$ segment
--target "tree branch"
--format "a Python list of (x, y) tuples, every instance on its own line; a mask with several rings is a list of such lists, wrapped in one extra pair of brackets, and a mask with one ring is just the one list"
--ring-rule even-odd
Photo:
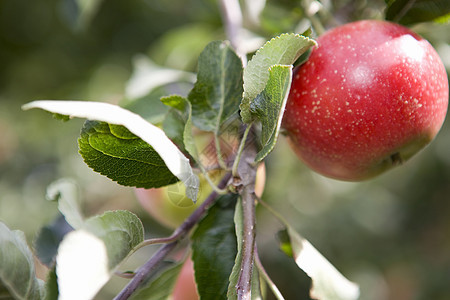
[[(124, 300), (129, 298), (139, 287), (146, 278), (155, 270), (157, 266), (177, 245), (180, 238), (185, 236), (200, 220), (209, 208), (215, 201), (218, 195), (214, 190), (203, 203), (179, 226), (168, 239), (173, 241), (164, 245), (143, 265), (137, 270), (134, 276), (127, 285), (113, 300)], [(220, 182), (218, 186), (220, 188), (224, 188), (228, 183), (231, 177), (231, 173), (227, 173)]]
[(242, 255), (241, 268), (238, 281), (236, 285), (237, 296), (239, 300), (251, 300), (251, 283), (254, 261), (255, 243), (256, 231), (255, 204), (256, 196), (254, 190), (256, 178), (256, 171), (257, 167), (254, 163), (257, 151), (254, 139), (254, 130), (251, 130), (246, 140), (246, 145), (242, 154), (238, 167), (238, 177), (234, 177), (234, 183), (240, 193), (242, 198), (243, 220), (243, 226)]

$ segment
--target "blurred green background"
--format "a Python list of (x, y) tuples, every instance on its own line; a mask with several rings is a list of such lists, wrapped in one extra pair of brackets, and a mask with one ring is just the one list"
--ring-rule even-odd
[[(0, 217), (10, 228), (24, 231), (31, 246), (40, 228), (52, 222), (58, 215), (56, 204), (45, 200), (45, 191), (48, 184), (62, 177), (71, 177), (79, 183), (83, 210), (87, 216), (109, 209), (130, 209), (143, 219), (148, 232), (153, 235), (164, 235), (170, 232), (156, 223), (139, 207), (131, 188), (119, 186), (89, 169), (78, 154), (76, 141), (83, 121), (59, 122), (40, 111), (21, 111), (21, 105), (34, 99), (79, 99), (123, 103), (130, 100), (126, 93), (127, 84), (133, 73), (136, 55), (143, 55), (161, 66), (195, 73), (197, 56), (208, 42), (226, 38), (218, 0), (136, 0), (132, 1), (20, 0), (1, 0), (0, 9)], [(326, 257), (344, 274), (361, 285), (363, 299), (424, 299), (443, 300), (450, 299), (450, 126), (447, 120), (437, 138), (432, 144), (405, 165), (373, 180), (360, 183), (348, 183), (327, 179), (306, 169), (290, 150), (283, 137), (268, 159), (266, 191), (263, 198), (277, 209)], [(281, 226), (262, 209), (258, 216), (258, 241), (263, 263), (287, 299), (308, 299), (309, 279), (277, 247), (276, 233)], [(242, 1), (245, 27), (256, 37), (266, 40), (279, 33), (297, 31), (308, 27), (304, 14), (305, 1), (268, 1), (256, 21), (254, 15), (265, 1)], [(321, 1), (331, 12), (319, 15), (326, 27), (364, 18), (383, 18), (384, 1), (341, 1)], [(450, 25), (426, 23), (412, 27), (434, 45), (449, 71), (450, 67)], [(126, 281), (118, 279), (119, 285), (110, 283), (102, 291), (98, 299), (109, 299)]]

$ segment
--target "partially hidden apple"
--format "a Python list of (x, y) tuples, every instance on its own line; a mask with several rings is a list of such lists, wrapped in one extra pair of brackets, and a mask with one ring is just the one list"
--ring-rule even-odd
[(191, 258), (188, 258), (184, 263), (179, 274), (174, 287), (171, 300), (196, 300), (200, 298), (197, 291), (197, 287), (195, 282), (193, 262)]
[[(169, 228), (176, 228), (204, 201), (213, 190), (203, 175), (200, 174), (200, 188), (198, 198), (196, 204), (186, 197), (184, 184), (180, 182), (169, 186), (155, 189), (143, 189), (141, 188), (135, 189), (135, 194), (140, 204), (151, 217), (159, 223)], [(215, 144), (212, 134), (200, 133), (197, 136), (199, 143), (198, 148), (203, 149), (200, 154), (201, 160), (204, 165), (209, 168), (218, 164)], [(265, 183), (265, 166), (263, 162), (258, 166), (255, 187), (255, 192), (258, 197), (262, 195)], [(221, 139), (222, 155), (226, 158), (232, 155), (232, 152), (235, 151), (239, 144), (237, 140), (229, 139), (227, 140)], [(217, 184), (226, 172), (217, 170), (209, 173), (212, 180)]]
[[(212, 191), (212, 189), (204, 177), (200, 175), (200, 190), (197, 203), (193, 204), (191, 200), (184, 194), (185, 188), (182, 183), (178, 183), (166, 187), (155, 189), (143, 189), (141, 188), (135, 189), (135, 194), (140, 204), (150, 216), (159, 223), (169, 228), (176, 228), (202, 203)], [(255, 194), (260, 198), (264, 190), (266, 176), (264, 163), (261, 163), (257, 169), (255, 188)], [(217, 173), (215, 178), (218, 178)]]
[(385, 21), (365, 20), (343, 25), (330, 30), (317, 39), (318, 47), (313, 49), (308, 61), (296, 69), (283, 119), (283, 126), (286, 130), (291, 146), (302, 161), (312, 169), (325, 176), (348, 181), (357, 181), (370, 178), (406, 161), (431, 141), (439, 131), (444, 121), (447, 110), (449, 94), (447, 74), (443, 64), (433, 47), (424, 39), (405, 27)]

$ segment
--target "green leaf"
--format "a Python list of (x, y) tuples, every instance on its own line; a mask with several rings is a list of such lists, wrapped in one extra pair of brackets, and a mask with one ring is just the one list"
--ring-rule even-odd
[(52, 201), (58, 201), (58, 208), (61, 213), (65, 218), (68, 224), (69, 224), (75, 229), (80, 228), (84, 222), (79, 205), (78, 206), (79, 196), (79, 192), (78, 187), (75, 182), (69, 179), (61, 179), (56, 181), (49, 185), (47, 189), (47, 193), (46, 198)]
[(285, 233), (280, 236), (284, 236), (286, 232), (289, 238), (290, 246), (289, 248), (284, 240), (284, 250), (288, 249), (288, 253), (291, 251), (297, 265), (301, 269), (312, 279), (312, 286), (310, 292), (311, 298), (316, 299), (350, 300), (355, 300), (359, 298), (359, 286), (348, 280), (324, 257), (305, 239), (298, 234), (292, 227), (288, 226)]
[(172, 95), (170, 96), (161, 98), (162, 102), (178, 110), (184, 120), (184, 128), (182, 134), (184, 147), (189, 154), (198, 162), (199, 157), (195, 143), (192, 133), (192, 106), (188, 99), (178, 95)]
[(432, 21), (440, 21), (447, 20), (450, 16), (450, 1), (446, 0), (417, 0), (413, 1), (409, 0), (386, 0), (387, 8), (385, 14), (385, 19), (391, 21), (405, 25), (411, 25), (416, 23)]
[[(70, 118), (75, 117), (85, 118), (89, 120), (100, 121), (111, 124), (124, 126), (131, 132), (153, 148), (162, 160), (169, 171), (186, 185), (186, 195), (195, 202), (196, 201), (199, 188), (199, 179), (194, 173), (187, 158), (165, 134), (161, 129), (147, 122), (140, 116), (118, 106), (106, 103), (79, 101), (54, 101), (43, 100), (36, 101), (23, 105), (22, 109), (40, 108), (50, 112), (69, 116)], [(122, 154), (121, 149), (115, 147), (123, 145), (123, 141), (112, 136), (97, 140), (97, 146), (110, 150), (118, 156)], [(148, 176), (154, 175), (154, 172), (143, 173), (138, 170), (132, 170), (128, 169), (124, 171), (134, 176), (134, 181), (141, 182), (149, 182), (143, 178), (136, 178), (136, 172), (140, 172), (141, 175)], [(104, 166), (105, 160), (97, 164), (92, 161), (90, 162), (97, 166), (102, 165), (108, 169), (115, 176), (117, 171), (122, 175), (122, 170), (109, 166)], [(107, 163), (115, 163), (117, 167), (122, 167), (123, 160), (119, 163), (112, 156)], [(140, 161), (134, 161), (131, 165), (132, 168), (141, 166)], [(92, 154), (100, 158), (101, 152), (96, 153), (93, 150)], [(129, 155), (131, 151), (129, 148), (125, 150)], [(137, 148), (137, 155), (143, 155), (139, 151)], [(125, 182), (130, 182), (126, 178), (122, 177)], [(104, 141), (113, 143), (104, 145)], [(138, 147), (141, 148), (142, 145), (138, 143)], [(88, 140), (85, 146), (88, 146), (89, 142)], [(129, 168), (130, 164), (125, 165)], [(161, 170), (165, 168), (158, 168)]]
[(171, 108), (165, 116), (162, 127), (167, 136), (175, 143), (182, 152), (187, 153), (184, 144), (184, 134), (186, 122), (185, 117), (177, 109)]
[(292, 65), (300, 55), (316, 44), (314, 40), (297, 34), (283, 34), (270, 40), (261, 48), (257, 52), (248, 63), (247, 67), (244, 70), (243, 81), (244, 79), (244, 96), (240, 106), (242, 119), (246, 123), (251, 123), (255, 117), (250, 109), (251, 103), (264, 89), (270, 77), (269, 68), (275, 65)]
[(132, 300), (165, 300), (169, 298), (172, 293), (174, 286), (183, 265), (183, 262), (177, 263), (172, 263), (170, 267), (161, 272), (156, 273), (148, 279), (146, 283), (142, 284), (142, 287), (137, 290), (129, 299)]
[(83, 127), (78, 141), (79, 147), (79, 151), (86, 164), (95, 171), (117, 182), (122, 185), (149, 188), (154, 188), (168, 185), (177, 182), (178, 178), (173, 175), (167, 168), (164, 162), (154, 148), (142, 140), (136, 137), (133, 139), (128, 138), (124, 139), (114, 135), (109, 124), (103, 122), (91, 121), (86, 121)]
[(219, 198), (217, 203), (211, 208), (206, 216), (198, 225), (192, 237), (192, 247), (193, 251), (192, 258), (194, 263), (195, 277), (199, 294), (202, 299), (226, 299), (229, 276), (234, 264), (235, 257), (237, 252), (236, 237), (233, 221), (235, 202), (237, 196), (233, 194), (228, 194)]
[(34, 247), (36, 255), (40, 261), (42, 263), (49, 267), (53, 267), (57, 253), (58, 248), (65, 235), (74, 229), (68, 224), (63, 216), (59, 216), (54, 222), (50, 224), (43, 227), (40, 231), (34, 242)]
[[(232, 300), (237, 300), (237, 293), (236, 286), (238, 282), (241, 270), (242, 254), (243, 228), (243, 221), (242, 200), (239, 198), (236, 204), (235, 212), (234, 217), (235, 230), (237, 238), (237, 252), (232, 270), (229, 276), (229, 283), (227, 291), (227, 299)], [(259, 273), (255, 263), (253, 264), (252, 279), (251, 286), (252, 300), (258, 299), (262, 299), (261, 294)]]
[(199, 57), (197, 81), (188, 96), (189, 101), (192, 105), (192, 118), (194, 125), (203, 130), (208, 131), (218, 132), (222, 124), (229, 118), (238, 111), (240, 102), (242, 98), (243, 86), (242, 71), (242, 61), (231, 48), (227, 42), (215, 41), (207, 45)]
[(15, 299), (22, 299), (26, 300), (41, 299), (44, 297), (45, 292), (43, 288), (43, 282), (35, 277), (35, 268), (32, 254), (27, 244), (23, 232), (19, 231), (11, 231), (4, 223), (0, 222), (0, 285), (3, 285)]
[(56, 270), (54, 266), (48, 273), (47, 275), (47, 279), (45, 285), (46, 294), (44, 299), (47, 300), (58, 300), (59, 293), (57, 279)]
[(273, 149), (276, 143), (281, 125), (282, 119), (290, 88), (292, 79), (292, 65), (288, 66), (274, 65), (269, 70), (269, 79), (265, 88), (254, 100), (251, 104), (250, 108), (253, 114), (261, 121), (262, 127), (261, 138), (262, 144), (262, 148), (256, 156), (255, 161), (260, 161), (266, 157)]
[(88, 219), (83, 227), (66, 235), (59, 248), (56, 260), (56, 270), (59, 293), (61, 298), (67, 297), (81, 299), (92, 299), (99, 290), (109, 279), (117, 267), (144, 238), (143, 226), (139, 219), (133, 214), (127, 211), (110, 211), (100, 216), (96, 216)]
[(87, 220), (83, 228), (94, 234), (98, 237), (102, 239), (106, 246), (108, 255), (109, 267), (112, 270), (129, 254), (131, 250), (144, 240), (144, 228), (139, 218), (131, 212), (123, 210), (116, 211), (109, 211), (100, 216), (93, 217)]

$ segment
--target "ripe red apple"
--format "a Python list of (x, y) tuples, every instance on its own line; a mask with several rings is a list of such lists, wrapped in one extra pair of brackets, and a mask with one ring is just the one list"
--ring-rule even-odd
[(330, 30), (317, 39), (318, 46), (312, 52), (308, 61), (297, 69), (294, 76), (284, 116), (283, 123), (292, 146), (299, 157), (312, 169), (326, 176), (343, 180), (355, 181), (370, 178), (407, 160), (431, 141), (438, 132), (444, 121), (448, 104), (448, 81), (445, 69), (437, 53), (427, 41), (408, 29), (399, 25), (383, 21), (366, 20), (347, 24)]

